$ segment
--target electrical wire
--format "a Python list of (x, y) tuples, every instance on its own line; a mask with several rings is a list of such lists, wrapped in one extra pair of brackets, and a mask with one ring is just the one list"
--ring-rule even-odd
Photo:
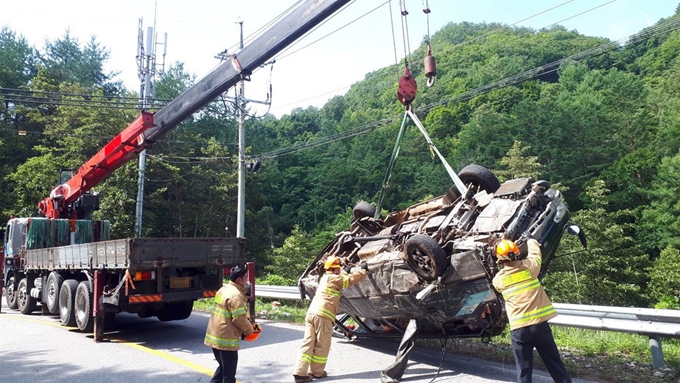
[(366, 16), (379, 9), (390, 2), (388, 0), (379, 5), (371, 10), (356, 18), (338, 28), (300, 48), (296, 50), (291, 52), (286, 55), (278, 57), (277, 60), (281, 60), (306, 48), (317, 42), (322, 40), (339, 31), (343, 29)]
[[(674, 20), (645, 30), (646, 34), (642, 35), (637, 34), (606, 43), (601, 45), (526, 71), (460, 94), (416, 109), (416, 113), (426, 112), (437, 106), (450, 103), (467, 101), (479, 95), (498, 89), (516, 84), (543, 75), (557, 71), (560, 65), (569, 61), (579, 61), (598, 56), (620, 48), (620, 44), (626, 41), (630, 44), (636, 44), (665, 33), (680, 29), (680, 19)], [(255, 158), (270, 159), (349, 138), (369, 132), (376, 128), (389, 124), (397, 120), (399, 116), (396, 116), (367, 124), (362, 127), (298, 144), (250, 157)]]

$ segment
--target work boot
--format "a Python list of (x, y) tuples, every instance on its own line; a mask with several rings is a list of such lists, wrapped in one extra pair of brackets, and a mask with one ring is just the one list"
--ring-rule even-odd
[(295, 383), (309, 382), (313, 380), (312, 376), (310, 375), (302, 375), (304, 376), (297, 375), (293, 375)]
[(312, 374), (312, 377), (316, 379), (319, 379), (324, 378), (328, 376), (327, 372), (325, 370), (319, 375)]

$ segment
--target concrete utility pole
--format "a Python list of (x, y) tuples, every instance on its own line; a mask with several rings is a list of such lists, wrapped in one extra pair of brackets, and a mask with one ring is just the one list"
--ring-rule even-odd
[[(264, 101), (250, 100), (245, 98), (245, 79), (242, 75), (234, 102), (238, 110), (238, 185), (237, 208), (237, 223), (236, 236), (240, 238), (245, 238), (245, 179), (246, 167), (245, 144), (245, 130), (244, 125), (246, 114), (247, 103), (250, 102), (269, 105), (271, 100)], [(238, 54), (230, 54), (225, 50), (214, 57), (223, 60), (231, 59), (238, 62)], [(239, 46), (242, 51), (244, 47), (243, 34), (243, 23), (240, 19), (235, 23), (239, 24), (240, 32), (240, 42)], [(272, 61), (266, 64), (274, 63)]]
[[(142, 18), (139, 22), (138, 41), (138, 63), (140, 79), (140, 109), (146, 110), (151, 106), (152, 88), (151, 81), (156, 73), (156, 41), (153, 27), (147, 27), (146, 45), (143, 44)], [(142, 227), (143, 205), (147, 151), (143, 150), (140, 154), (139, 158), (138, 177), (138, 191), (136, 203), (135, 237), (142, 237)], [(163, 46), (164, 50), (163, 55), (163, 68), (166, 53), (167, 43), (167, 34), (166, 32)]]

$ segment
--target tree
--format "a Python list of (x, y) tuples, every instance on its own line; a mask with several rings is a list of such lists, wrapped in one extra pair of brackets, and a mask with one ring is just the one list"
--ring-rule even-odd
[(524, 153), (530, 149), (530, 146), (522, 146), (522, 142), (515, 140), (513, 146), (500, 161), (500, 165), (505, 166), (507, 169), (497, 170), (493, 171), (499, 178), (502, 181), (509, 179), (524, 177), (530, 177), (537, 179), (544, 166), (538, 162), (538, 158), (535, 156), (525, 157)]
[(680, 247), (680, 204), (678, 204), (678, 195), (680, 195), (680, 152), (674, 156), (663, 158), (658, 168), (658, 172), (648, 191), (650, 202), (648, 206), (642, 210), (641, 227), (640, 234), (648, 247), (661, 249), (669, 246)]
[(665, 309), (680, 309), (680, 250), (671, 246), (667, 246), (661, 253), (659, 257), (655, 261), (653, 266), (650, 271), (650, 293), (652, 300), (656, 308)]
[(282, 247), (275, 248), (273, 252), (274, 253), (270, 264), (265, 267), (267, 273), (280, 276), (290, 285), (294, 285), (302, 272), (314, 258), (316, 254), (310, 247), (310, 236), (296, 225), (290, 236), (286, 238)]
[[(588, 249), (568, 258), (558, 257), (551, 263), (549, 271), (543, 282), (556, 302), (604, 305), (646, 307), (649, 302), (647, 287), (648, 281), (647, 269), (650, 265), (649, 257), (641, 250), (640, 246), (631, 235), (632, 224), (627, 223), (631, 212), (623, 210), (611, 213), (606, 210), (608, 203), (606, 197), (609, 192), (604, 186), (604, 181), (597, 181), (594, 185), (586, 189), (586, 204), (587, 208), (573, 215), (573, 220), (581, 225), (588, 238)], [(575, 239), (565, 238), (562, 242), (567, 251), (577, 249), (579, 245), (575, 244)]]

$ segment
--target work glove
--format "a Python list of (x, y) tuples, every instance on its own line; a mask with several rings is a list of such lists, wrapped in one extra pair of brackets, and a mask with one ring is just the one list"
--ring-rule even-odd
[(255, 323), (252, 324), (254, 332), (258, 333), (261, 332), (261, 328), (259, 324)]
[(362, 269), (368, 272), (368, 266), (367, 262), (362, 262), (360, 266), (361, 268)]
[(348, 274), (352, 273), (351, 272), (351, 266), (346, 266), (348, 267), (343, 268), (343, 272), (347, 273)]

